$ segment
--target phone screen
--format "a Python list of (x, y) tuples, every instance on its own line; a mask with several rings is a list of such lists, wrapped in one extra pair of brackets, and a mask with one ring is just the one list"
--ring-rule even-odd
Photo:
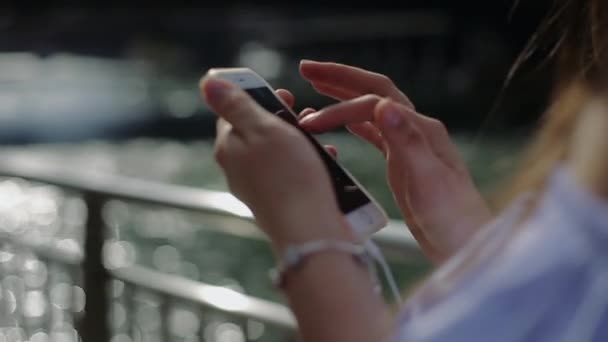
[(269, 88), (265, 87), (245, 89), (246, 92), (259, 104), (268, 111), (277, 115), (303, 132), (315, 147), (328, 170), (337, 198), (339, 206), (342, 212), (346, 214), (366, 204), (370, 203), (370, 199), (366, 195), (348, 175), (314, 138), (307, 132), (298, 125), (296, 117), (280, 102)]

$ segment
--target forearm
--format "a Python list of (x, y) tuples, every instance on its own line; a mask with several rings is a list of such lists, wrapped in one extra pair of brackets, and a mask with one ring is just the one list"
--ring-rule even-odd
[[(381, 296), (374, 291), (374, 284), (367, 268), (359, 262), (350, 254), (333, 250), (327, 250), (308, 256), (303, 265), (287, 273), (284, 290), (298, 322), (300, 335), (305, 342), (376, 341), (382, 341), (384, 336), (388, 336), (392, 322), (392, 318)], [(317, 216), (313, 221), (295, 230), (303, 233), (306, 237), (290, 237), (289, 244), (283, 240), (272, 244), (278, 255), (282, 255), (287, 245), (299, 245), (306, 242), (325, 239), (351, 241), (355, 240), (343, 223)], [(339, 229), (315, 231), (313, 227), (328, 226)]]
[(392, 318), (387, 307), (380, 296), (374, 292), (374, 285), (367, 270), (356, 262), (353, 257), (347, 254), (336, 252), (324, 252), (311, 257), (302, 268), (290, 274), (285, 289), (289, 302), (298, 322), (300, 335), (305, 342), (313, 341), (318, 342), (330, 341), (334, 342), (347, 341), (351, 342), (362, 341), (368, 342), (375, 341), (383, 341), (389, 335), (392, 324)]

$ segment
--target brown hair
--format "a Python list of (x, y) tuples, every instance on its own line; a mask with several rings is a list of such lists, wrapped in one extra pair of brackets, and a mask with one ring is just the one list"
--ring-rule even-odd
[[(608, 84), (608, 59), (608, 53), (605, 48), (608, 37), (608, 0), (556, 0), (551, 13), (542, 24), (516, 62), (508, 78), (535, 53), (548, 50), (547, 57), (555, 61), (557, 77), (553, 91), (552, 103), (546, 111), (538, 133), (526, 153), (520, 170), (508, 185), (506, 193), (497, 204), (503, 208), (524, 192), (531, 192), (536, 195), (541, 194), (550, 173), (567, 155), (583, 107), (596, 95), (606, 89)], [(418, 294), (421, 301), (433, 300), (447, 291), (456, 280), (467, 276), (468, 272), (485, 259), (484, 253), (506, 247), (508, 240), (503, 239), (496, 244), (477, 244), (474, 249), (468, 251), (459, 262), (443, 273), (426, 287), (419, 288)], [(536, 206), (527, 201), (525, 210), (531, 211)], [(520, 220), (527, 215), (524, 211)]]
[(542, 192), (547, 176), (556, 165), (567, 157), (567, 152), (579, 114), (591, 97), (606, 89), (608, 82), (608, 0), (556, 0), (550, 13), (530, 40), (509, 74), (509, 79), (517, 69), (533, 55), (545, 51), (547, 59), (551, 59), (556, 68), (556, 80), (551, 103), (543, 118), (539, 131), (524, 156), (520, 170), (509, 183), (498, 204), (502, 208), (523, 192), (532, 191), (536, 193)]

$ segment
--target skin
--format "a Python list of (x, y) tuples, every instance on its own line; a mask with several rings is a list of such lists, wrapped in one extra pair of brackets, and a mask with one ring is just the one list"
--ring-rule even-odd
[[(444, 127), (437, 121), (416, 112), (411, 102), (384, 76), (344, 65), (304, 61), (301, 66), (301, 74), (322, 94), (336, 98), (342, 102), (316, 112), (310, 108), (300, 114), (302, 125), (312, 132), (322, 132), (342, 126), (374, 145), (385, 155), (387, 161), (388, 181), (410, 229), (427, 255), (438, 263), (458, 251), (478, 227), (490, 219), (491, 214), (475, 187)], [(206, 78), (201, 81), (201, 94), (219, 117), (215, 158), (224, 171), (231, 191), (252, 209), (260, 228), (268, 235), (274, 250), (280, 258), (287, 246), (322, 239), (358, 240), (350, 232), (338, 208), (328, 175), (312, 146), (297, 130), (259, 107), (246, 93), (225, 81)], [(369, 275), (349, 255), (328, 252), (316, 254), (308, 259), (306, 266), (291, 274), (284, 290), (298, 323), (302, 341), (381, 341), (386, 339), (392, 330), (393, 318), (383, 301), (374, 291)], [(600, 101), (583, 112), (575, 131), (568, 164), (583, 186), (608, 198), (608, 181), (605, 175), (608, 168), (608, 155), (591, 152), (608, 150), (608, 117), (605, 103)], [(277, 92), (290, 106), (294, 101), (293, 95), (283, 89)], [(275, 210), (279, 198), (282, 210)]]
[[(222, 80), (204, 79), (201, 84), (202, 93), (211, 108), (219, 115), (216, 148), (216, 159), (224, 171), (231, 191), (252, 210), (261, 229), (267, 234), (276, 253), (281, 256), (287, 246), (320, 239), (356, 240), (350, 233), (338, 208), (328, 174), (312, 146), (299, 131), (263, 110), (243, 91)], [(316, 255), (308, 260), (307, 266), (291, 276), (284, 290), (299, 326), (302, 341), (381, 341), (390, 330), (392, 318), (382, 299), (374, 293), (373, 284), (368, 274), (348, 255), (330, 252)], [(276, 210), (277, 199), (281, 200), (281, 210)]]
[[(450, 138), (444, 125), (439, 121), (416, 112), (413, 103), (386, 76), (350, 66), (334, 63), (303, 61), (300, 67), (301, 74), (321, 94), (337, 99), (339, 103), (303, 117), (299, 124), (313, 133), (322, 133), (345, 125), (350, 131), (378, 148), (387, 159), (387, 178), (395, 199), (410, 230), (427, 256), (437, 263), (441, 263), (459, 250), (482, 225), (491, 219), (491, 213), (475, 186), (467, 169)], [(395, 117), (391, 125), (379, 125), (380, 117), (375, 109), (383, 98), (391, 98)]]
[[(276, 253), (280, 256), (287, 246), (320, 239), (356, 240), (347, 227), (339, 210), (325, 169), (313, 148), (298, 131), (265, 111), (241, 90), (224, 81), (204, 78), (201, 82), (202, 95), (213, 110), (219, 115), (216, 145), (216, 159), (224, 171), (231, 191), (252, 210), (261, 229), (267, 234)], [(327, 252), (312, 256), (305, 267), (291, 276), (284, 290), (299, 324), (299, 331), (304, 341), (379, 341), (385, 339), (390, 331), (393, 319), (383, 301), (373, 290), (373, 285), (367, 273), (347, 255)], [(408, 172), (427, 172), (438, 165), (439, 161), (418, 129), (417, 116), (404, 94), (398, 102), (387, 98), (367, 98), (353, 104), (347, 100), (342, 104), (347, 107), (333, 107), (314, 114), (319, 121), (309, 121), (315, 111), (309, 109), (300, 114), (301, 119), (318, 124), (306, 126), (313, 131), (321, 131), (345, 124), (359, 136), (366, 137), (386, 155), (389, 166), (389, 183), (393, 186), (404, 186), (404, 182), (396, 179), (406, 176)], [(439, 261), (452, 252), (437, 252), (441, 244), (432, 245), (421, 230), (415, 230), (418, 239), (424, 243), (425, 253)], [(458, 175), (451, 182), (465, 181), (466, 185), (474, 188), (468, 179), (446, 167), (441, 171)], [(423, 158), (415, 165), (427, 165), (407, 170), (406, 158)], [(293, 105), (293, 95), (281, 89), (278, 93), (288, 104)], [(408, 190), (401, 190), (397, 196), (406, 210)], [(342, 112), (356, 110), (358, 114), (349, 122)], [(314, 87), (329, 93), (330, 85)], [(276, 210), (276, 198), (281, 198), (281, 210)], [(407, 149), (398, 145), (408, 143), (417, 148)], [(392, 89), (377, 89), (383, 96)], [(356, 75), (364, 83), (368, 75)], [(381, 135), (373, 138), (370, 133)], [(335, 329), (342, 326), (349, 329)]]

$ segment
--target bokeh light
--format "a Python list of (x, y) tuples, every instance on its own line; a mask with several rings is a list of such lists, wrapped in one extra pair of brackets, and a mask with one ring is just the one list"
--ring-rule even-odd
[(175, 335), (183, 338), (194, 335), (197, 333), (200, 327), (200, 320), (198, 316), (194, 313), (188, 310), (180, 309), (174, 309), (171, 313), (169, 317), (169, 324), (171, 332)]
[(244, 334), (241, 328), (237, 325), (233, 323), (223, 323), (219, 324), (215, 330), (215, 341), (220, 342), (244, 342), (245, 338)]
[(237, 64), (253, 69), (266, 79), (275, 79), (280, 76), (284, 63), (283, 57), (279, 51), (264, 46), (257, 42), (250, 42), (243, 45), (239, 54), (238, 60)]
[(159, 246), (154, 252), (152, 257), (152, 261), (155, 267), (159, 269), (160, 271), (168, 273), (178, 273), (180, 268), (180, 252), (173, 246), (167, 245)]
[(25, 317), (39, 317), (45, 314), (47, 307), (47, 299), (42, 291), (27, 291), (24, 298), (23, 311)]
[(161, 325), (161, 320), (160, 313), (157, 307), (148, 305), (141, 305), (137, 310), (135, 314), (135, 319), (137, 326), (145, 332), (153, 332), (158, 331)]
[(118, 335), (114, 335), (110, 341), (111, 342), (131, 342), (133, 341), (129, 335), (125, 334), (116, 334)]
[(126, 323), (127, 319), (127, 313), (125, 308), (123, 304), (118, 303), (114, 303), (111, 310), (110, 315), (110, 321), (114, 330), (119, 330)]
[(72, 304), (72, 285), (65, 283), (55, 284), (51, 289), (50, 294), (50, 300), (52, 305), (57, 308), (61, 309), (66, 310), (70, 308)]
[(122, 267), (126, 267), (130, 266), (134, 264), (136, 260), (136, 251), (134, 247), (130, 242), (126, 241), (109, 241), (104, 244), (103, 253), (104, 257), (104, 261), (109, 269), (113, 269)]
[(251, 320), (247, 320), (247, 339), (250, 340), (257, 340), (261, 338), (263, 336), (266, 329), (264, 324), (260, 322), (253, 320), (249, 319)]
[(79, 286), (73, 286), (72, 288), (73, 304), (73, 312), (77, 312), (76, 313), (84, 311), (86, 302), (86, 295), (84, 289)]
[(62, 323), (61, 325), (53, 327), (50, 334), (50, 340), (54, 342), (54, 341), (69, 342), (77, 342), (80, 340), (78, 332), (74, 328), (71, 324), (67, 323)]
[(30, 342), (50, 342), (50, 339), (48, 334), (44, 332), (40, 331), (33, 334), (30, 338)]
[(24, 262), (24, 274), (23, 278), (25, 283), (28, 287), (35, 288), (43, 286), (46, 282), (47, 278), (47, 269), (45, 264), (38, 260), (31, 259)]

